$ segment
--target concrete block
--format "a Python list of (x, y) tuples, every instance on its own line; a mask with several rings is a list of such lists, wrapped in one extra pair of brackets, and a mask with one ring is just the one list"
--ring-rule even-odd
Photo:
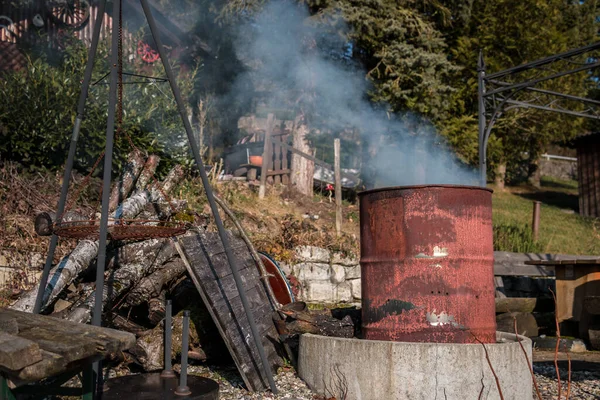
[[(458, 399), (479, 399), (482, 392), (485, 398), (491, 400), (500, 399), (495, 380), (486, 359), (486, 349), (499, 380), (505, 400), (532, 400), (532, 383), (528, 367), (519, 344), (515, 340), (515, 335), (497, 332), (497, 343), (486, 344), (485, 348), (479, 344), (397, 342), (339, 338), (305, 334), (300, 337), (298, 364), (299, 375), (316, 393), (349, 400), (379, 400), (384, 399), (407, 400)], [(531, 361), (532, 348), (531, 339), (519, 337)], [(345, 397), (340, 396), (344, 390), (348, 393)]]
[(334, 295), (334, 285), (327, 281), (310, 281), (306, 283), (306, 289), (305, 293), (304, 300), (310, 302), (332, 302)]
[(346, 266), (346, 279), (353, 279), (360, 278), (361, 276), (361, 269), (360, 265), (354, 265), (350, 266)]
[(331, 258), (328, 250), (319, 247), (313, 246), (300, 246), (295, 249), (296, 257), (299, 261), (308, 262), (329, 263)]
[(355, 299), (361, 299), (361, 280), (359, 279), (352, 279), (354, 280), (347, 281), (351, 286), (352, 297)]
[(330, 277), (330, 268), (329, 264), (317, 263), (301, 263), (293, 266), (293, 272), (294, 274), (300, 282), (313, 281), (329, 281)]
[(333, 297), (330, 301), (335, 302), (348, 302), (352, 300), (352, 296), (351, 287), (349, 283), (346, 282), (335, 285), (334, 284)]
[(331, 261), (334, 264), (338, 264), (346, 266), (351, 266), (355, 265), (359, 263), (359, 261), (355, 256), (345, 257), (342, 253), (336, 252), (332, 254)]
[(332, 265), (330, 269), (330, 281), (335, 284), (339, 284), (345, 281), (345, 269), (343, 266), (339, 265)]

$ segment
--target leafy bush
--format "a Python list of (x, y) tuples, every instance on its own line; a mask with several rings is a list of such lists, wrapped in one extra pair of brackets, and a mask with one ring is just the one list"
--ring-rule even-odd
[(493, 236), (494, 250), (497, 251), (520, 252), (526, 253), (531, 252), (537, 252), (541, 251), (541, 245), (533, 240), (531, 229), (528, 225), (518, 225), (505, 223), (503, 224), (495, 225), (493, 228)]
[[(3, 100), (0, 105), (0, 156), (5, 159), (15, 160), (32, 169), (39, 168), (59, 169), (64, 165), (74, 123), (83, 74), (87, 57), (87, 50), (81, 41), (70, 38), (59, 57), (42, 53), (29, 53), (27, 68), (21, 71), (8, 72), (0, 77), (0, 95)], [(155, 82), (142, 85), (125, 85), (123, 105), (123, 130), (128, 132), (137, 147), (159, 154), (165, 159), (186, 157), (188, 148), (184, 141), (185, 133), (168, 83)], [(105, 143), (108, 96), (108, 85), (100, 84), (90, 86), (81, 128), (75, 162), (75, 168), (86, 172), (103, 151)], [(100, 43), (93, 81), (99, 80), (108, 70), (108, 42)], [(116, 139), (113, 168), (117, 172), (127, 153), (131, 150), (128, 141), (124, 136)], [(133, 70), (147, 75), (158, 76), (164, 75), (163, 67), (143, 65), (141, 60), (134, 60), (135, 65), (125, 65), (124, 70)], [(191, 80), (184, 80), (183, 93), (188, 94), (192, 87)], [(102, 83), (109, 82), (107, 77)]]

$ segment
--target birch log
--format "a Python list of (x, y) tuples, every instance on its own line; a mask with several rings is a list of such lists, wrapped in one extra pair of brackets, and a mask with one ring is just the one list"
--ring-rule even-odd
[[(119, 268), (108, 272), (103, 290), (103, 307), (112, 302), (136, 284), (145, 276), (150, 274), (175, 255), (175, 250), (171, 241), (164, 239), (151, 239), (139, 243), (148, 247), (144, 249), (140, 247), (140, 255), (135, 261), (120, 266)], [(68, 315), (67, 319), (74, 322), (83, 323), (87, 323), (91, 320), (92, 312), (95, 302), (95, 289), (83, 302)], [(161, 249), (157, 252), (153, 251), (147, 251), (147, 249), (154, 249), (158, 245), (162, 245)]]
[[(34, 228), (36, 233), (40, 236), (52, 236), (52, 224), (56, 221), (56, 217), (57, 217), (55, 212), (42, 212), (36, 216), (34, 223)], [(64, 222), (89, 221), (90, 218), (72, 211), (68, 211), (62, 216), (61, 221)]]
[[(75, 249), (60, 262), (50, 273), (50, 277), (45, 291), (42, 311), (45, 305), (51, 304), (62, 291), (66, 287), (82, 272), (90, 265), (97, 255), (98, 249), (98, 241), (94, 241), (85, 240), (79, 242)], [(152, 189), (141, 192), (128, 199), (116, 210), (122, 218), (133, 218), (143, 210), (148, 203), (163, 200), (162, 192), (167, 193), (183, 178), (183, 170), (181, 166), (177, 166), (170, 171), (163, 183), (163, 190)], [(34, 306), (38, 288), (34, 287), (23, 294), (10, 308), (21, 311), (31, 312)]]
[(113, 186), (111, 192), (109, 203), (109, 212), (114, 211), (117, 207), (129, 194), (133, 188), (134, 184), (141, 172), (145, 162), (143, 154), (139, 150), (135, 150), (127, 156), (127, 162), (123, 168), (120, 176)]
[(150, 155), (146, 161), (139, 176), (135, 186), (134, 192), (138, 192), (144, 190), (148, 184), (153, 178), (155, 174), (158, 165), (160, 161), (160, 157), (156, 155)]

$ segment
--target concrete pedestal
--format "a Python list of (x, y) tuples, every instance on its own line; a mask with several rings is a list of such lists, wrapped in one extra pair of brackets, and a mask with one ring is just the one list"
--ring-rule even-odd
[[(500, 399), (494, 377), (485, 356), (484, 347), (480, 344), (394, 342), (328, 337), (306, 334), (300, 338), (299, 361), (299, 375), (314, 390), (321, 394), (347, 400), (425, 400), (442, 399), (455, 400)], [(497, 332), (497, 343), (485, 345), (492, 365), (499, 379), (503, 395), (505, 400), (532, 400), (532, 380), (525, 356), (514, 334)], [(531, 363), (532, 355), (532, 343), (530, 339), (519, 336)]]

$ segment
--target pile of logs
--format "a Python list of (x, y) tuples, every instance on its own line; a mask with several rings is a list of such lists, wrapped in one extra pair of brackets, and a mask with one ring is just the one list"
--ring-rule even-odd
[[(209, 358), (221, 360), (228, 351), (186, 268), (186, 260), (182, 259), (175, 242), (170, 238), (148, 238), (144, 241), (109, 241), (103, 296), (103, 325), (136, 334), (136, 345), (125, 356), (127, 361), (138, 365), (146, 371), (160, 370), (163, 365), (163, 328), (161, 323), (165, 314), (165, 300), (167, 296), (174, 301), (173, 358), (181, 351), (181, 344), (177, 340), (181, 337), (182, 317), (178, 313), (185, 308), (192, 311), (189, 357), (198, 360)], [(111, 220), (130, 219), (165, 221), (181, 215), (194, 220), (191, 213), (184, 212), (187, 206), (184, 201), (168, 199), (169, 194), (185, 176), (180, 166), (173, 167), (162, 182), (156, 182), (153, 178), (160, 159), (155, 155), (147, 157), (135, 150), (128, 158), (128, 162), (112, 188), (109, 206)], [(77, 323), (90, 323), (95, 301), (95, 276), (98, 240), (80, 240), (74, 249), (51, 270), (41, 312)], [(295, 335), (306, 332), (349, 337), (353, 335), (353, 325), (350, 319), (339, 320), (326, 315), (314, 315), (303, 309), (291, 307), (280, 310), (278, 331), (282, 335)], [(36, 216), (35, 231), (42, 236), (51, 236), (57, 217), (54, 213), (43, 213)], [(10, 307), (15, 310), (32, 312), (38, 290), (36, 286), (30, 290), (22, 293)], [(80, 215), (68, 210), (60, 219), (65, 222), (88, 224), (90, 220), (98, 220), (101, 215)], [(233, 222), (256, 261), (258, 256), (238, 222), (234, 219)], [(230, 218), (235, 217), (217, 197), (219, 204)], [(273, 300), (273, 293), (268, 287), (269, 296)], [(195, 235), (194, 230), (185, 235)]]

